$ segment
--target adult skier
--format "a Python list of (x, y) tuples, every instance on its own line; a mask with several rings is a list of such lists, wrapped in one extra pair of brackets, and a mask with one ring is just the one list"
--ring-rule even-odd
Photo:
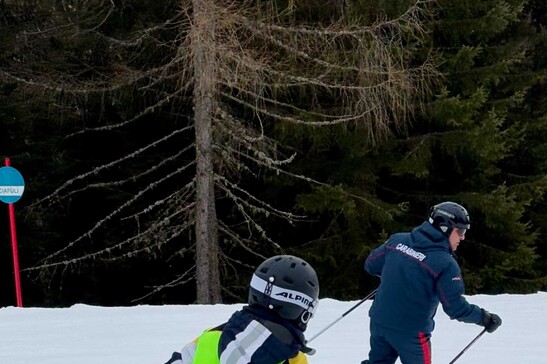
[(279, 255), (268, 259), (258, 266), (251, 279), (248, 300), (248, 305), (233, 314), (226, 323), (204, 331), (201, 335), (187, 345), (179, 352), (175, 352), (166, 364), (308, 364), (306, 354), (312, 350), (305, 345), (304, 333), (318, 306), (319, 284), (316, 272), (307, 262), (300, 258), (289, 255)]
[(368, 357), (362, 364), (393, 364), (399, 356), (403, 364), (431, 364), (431, 347), (430, 338), (434, 328), (434, 317), (440, 301), (444, 311), (451, 319), (483, 326), (491, 333), (501, 325), (502, 321), (499, 316), (466, 301), (464, 297), (464, 282), (461, 275), (461, 270), (453, 255), (458, 246), (465, 238), (466, 231), (470, 228), (470, 220), (467, 210), (462, 206), (453, 202), (443, 202), (431, 208), (429, 219), (409, 232), (392, 234), (386, 242), (371, 252), (365, 262), (365, 270), (370, 274), (380, 276), (381, 281), (369, 313), (370, 319), (370, 351)]

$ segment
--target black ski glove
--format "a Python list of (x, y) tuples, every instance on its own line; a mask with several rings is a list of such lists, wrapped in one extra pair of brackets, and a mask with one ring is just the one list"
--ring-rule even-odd
[(479, 325), (484, 326), (486, 330), (490, 333), (494, 332), (502, 323), (502, 321), (500, 317), (496, 314), (490, 313), (486, 310), (482, 309), (483, 314), (482, 319)]

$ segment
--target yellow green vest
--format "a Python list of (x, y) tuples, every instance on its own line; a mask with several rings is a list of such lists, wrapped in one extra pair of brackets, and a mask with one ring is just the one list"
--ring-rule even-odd
[[(194, 355), (193, 364), (220, 364), (220, 361), (218, 353), (218, 347), (221, 335), (221, 331), (207, 331), (201, 334), (197, 340), (196, 349)], [(277, 364), (282, 364), (281, 362)]]
[(197, 341), (196, 351), (194, 355), (193, 364), (220, 364), (218, 353), (218, 347), (221, 334), (221, 331), (206, 331), (200, 335)]

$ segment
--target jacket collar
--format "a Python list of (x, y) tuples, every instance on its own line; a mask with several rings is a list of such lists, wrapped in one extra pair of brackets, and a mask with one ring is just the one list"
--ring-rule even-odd
[(437, 248), (445, 249), (450, 252), (451, 252), (449, 241), (447, 237), (439, 230), (432, 225), (427, 220), (420, 225), (413, 229), (411, 234), (413, 242), (417, 246), (421, 248)]

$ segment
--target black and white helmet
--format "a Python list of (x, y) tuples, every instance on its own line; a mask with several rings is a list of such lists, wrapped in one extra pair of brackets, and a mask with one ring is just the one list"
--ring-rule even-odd
[(435, 227), (443, 232), (447, 236), (449, 236), (454, 228), (461, 229), (465, 234), (465, 230), (470, 229), (470, 219), (467, 210), (462, 206), (456, 203), (447, 201), (449, 202), (443, 202), (432, 207), (430, 213), (429, 222)]
[(260, 264), (253, 275), (250, 285), (248, 301), (249, 305), (258, 305), (276, 312), (280, 316), (298, 325), (304, 331), (307, 323), (313, 316), (318, 306), (319, 284), (316, 272), (307, 262), (300, 258), (289, 255), (279, 255), (270, 258)]

